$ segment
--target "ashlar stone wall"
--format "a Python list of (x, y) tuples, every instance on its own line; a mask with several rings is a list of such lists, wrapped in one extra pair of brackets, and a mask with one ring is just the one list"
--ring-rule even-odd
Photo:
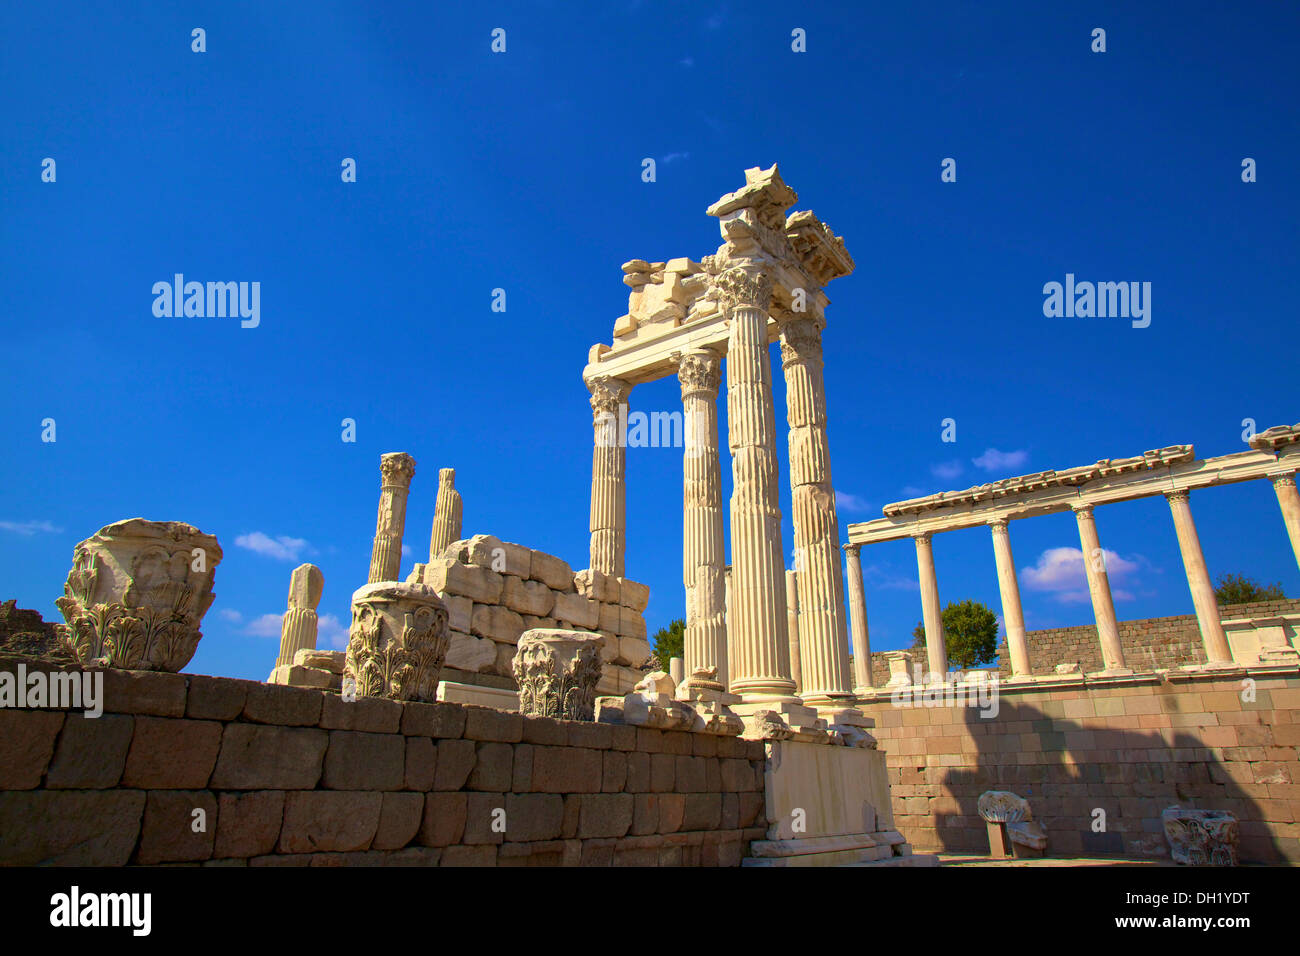
[[(105, 670), (103, 715), (94, 719), (59, 710), (0, 708), (0, 865), (116, 865), (178, 863), (198, 865), (739, 865), (751, 840), (764, 838), (767, 824), (763, 802), (764, 744), (711, 735), (533, 718), (482, 707), (360, 699), (351, 703), (327, 691), (215, 677)], [(52, 668), (13, 658), (0, 658), (0, 672)]]

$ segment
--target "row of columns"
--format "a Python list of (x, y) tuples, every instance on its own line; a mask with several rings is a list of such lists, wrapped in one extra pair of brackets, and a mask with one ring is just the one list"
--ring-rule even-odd
[[(715, 277), (713, 291), (729, 320), (726, 373), (729, 444), (734, 475), (730, 511), (731, 577), (729, 593), (726, 584), (717, 406), (722, 356), (711, 350), (695, 350), (677, 356), (685, 418), (683, 579), (687, 597), (686, 670), (715, 666), (731, 691), (749, 702), (800, 704), (799, 694), (819, 707), (851, 704), (839, 529), (830, 469), (820, 327), (811, 317), (787, 316), (781, 326), (782, 366), (786, 381), (796, 572), (789, 591), (783, 555), (775, 416), (767, 329), (772, 291), (771, 279), (758, 268), (732, 268)], [(619, 408), (626, 400), (629, 384), (616, 378), (589, 379), (595, 425), (591, 522), (591, 567), (609, 574), (622, 574), (625, 536), (625, 452), (618, 434)], [(787, 615), (796, 601), (799, 615), (794, 635)]]
[[(1190, 508), (1189, 491), (1177, 490), (1166, 493), (1207, 659), (1210, 664), (1231, 663), (1233, 654), (1219, 615), (1217, 601)], [(1092, 505), (1081, 504), (1072, 507), (1076, 519), (1086, 575), (1105, 671), (1114, 674), (1129, 673), (1123, 651), (1105, 559), (1096, 527)], [(1031, 672), (1022, 607), (1006, 517), (991, 518), (990, 522), (1012, 676), (1028, 676)], [(947, 673), (947, 659), (930, 531), (913, 535), (916, 549), (929, 671)], [(855, 690), (860, 693), (871, 688), (865, 600), (858, 545), (847, 545), (850, 607), (855, 651)], [(1300, 562), (1300, 501), (1294, 473), (1270, 476), (1298, 566)]]

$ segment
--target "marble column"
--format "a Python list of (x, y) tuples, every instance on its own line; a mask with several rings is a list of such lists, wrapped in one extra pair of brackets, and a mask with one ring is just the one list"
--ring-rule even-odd
[(623, 577), (626, 527), (625, 425), (626, 419), (625, 407), (631, 385), (617, 378), (601, 377), (587, 382), (591, 395), (590, 403), (593, 413), (594, 441), (590, 521), (590, 568), (613, 576)]
[(786, 570), (785, 575), (788, 633), (792, 677), (794, 681), (796, 693), (800, 693), (803, 686), (801, 668), (799, 617), (799, 604), (797, 578), (797, 571)]
[(415, 472), (416, 461), (407, 453), (388, 453), (381, 456), (381, 495), (368, 579), (369, 584), (397, 581), (400, 569), (406, 507), (410, 484)]
[(1027, 646), (1026, 633), (1017, 576), (1009, 538), (1008, 522), (1006, 518), (993, 518), (988, 523), (991, 528), (1007, 643), (1013, 677), (1028, 676), (1032, 673)]
[(1189, 493), (1185, 490), (1166, 493), (1170, 508), (1208, 663), (1232, 663), (1232, 652), (1219, 616), (1217, 600), (1203, 554), (1190, 508)]
[(1082, 556), (1102, 652), (1105, 672), (1129, 672), (1125, 662), (1105, 561), (1104, 552), (1101, 548), (1091, 505), (1073, 505), (1080, 537)]
[(947, 653), (932, 545), (932, 536), (930, 532), (922, 532), (913, 535), (917, 557), (928, 665), (928, 672), (946, 680), (948, 669)]
[(1298, 566), (1300, 564), (1300, 495), (1297, 491), (1296, 473), (1270, 476), (1283, 517), (1284, 522)]
[(743, 704), (796, 701), (789, 657), (781, 521), (778, 499), (778, 467), (767, 322), (772, 287), (770, 277), (757, 271), (732, 267), (717, 277), (714, 290), (730, 320), (727, 366), (729, 440), (733, 469), (733, 491), (730, 507), (731, 557), (731, 589), (728, 625), (731, 653), (729, 663), (731, 692), (741, 695)]
[(306, 562), (292, 572), (286, 613), (282, 619), (282, 629), (280, 649), (276, 663), (277, 667), (292, 665), (297, 651), (303, 649), (315, 649), (317, 640), (318, 624), (317, 608), (323, 592), (323, 576), (319, 568)]
[(846, 545), (849, 607), (852, 636), (852, 653), (854, 665), (854, 694), (859, 695), (870, 694), (873, 689), (873, 680), (864, 583), (860, 559), (860, 545)]
[(790, 482), (799, 605), (799, 642), (802, 680), (800, 694), (810, 706), (849, 702), (852, 694), (848, 663), (849, 649), (844, 607), (843, 569), (829, 451), (821, 333), (818, 322), (813, 317), (784, 319), (780, 334), (782, 362), (786, 383)]
[(442, 556), (445, 549), (461, 537), (462, 525), (462, 501), (461, 496), (454, 486), (455, 470), (450, 468), (444, 468), (439, 470), (439, 483), (435, 506), (435, 516), (432, 524), (429, 555), (430, 564)]
[(721, 356), (709, 349), (685, 353), (679, 358), (678, 373), (684, 412), (683, 499), (683, 577), (686, 593), (686, 626), (684, 644), (684, 673), (693, 674), (697, 668), (717, 667), (717, 680), (725, 687), (728, 681), (727, 638), (725, 612), (725, 549), (717, 406), (720, 383)]

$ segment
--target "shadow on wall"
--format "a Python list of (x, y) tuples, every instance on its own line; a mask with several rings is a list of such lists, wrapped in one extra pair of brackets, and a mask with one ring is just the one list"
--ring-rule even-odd
[[(1140, 858), (1170, 858), (1160, 814), (1170, 805), (1230, 811), (1240, 820), (1239, 856), (1242, 862), (1275, 863), (1300, 860), (1299, 841), (1288, 840), (1289, 850), (1281, 848), (1263, 821), (1289, 825), (1296, 800), (1257, 798), (1272, 784), (1257, 782), (1260, 774), (1274, 773), (1279, 785), (1291, 788), (1288, 768), (1271, 763), (1262, 772), (1253, 770), (1271, 743), (1269, 727), (1261, 722), (1235, 726), (1260, 745), (1230, 748), (1221, 761), (1195, 731), (1172, 728), (1172, 743), (1158, 731), (1086, 728), (1074, 720), (1049, 717), (1035, 706), (1015, 703), (1002, 696), (1000, 713), (993, 721), (981, 719), (976, 708), (963, 708), (966, 724), (978, 748), (977, 768), (935, 768), (951, 809), (931, 807), (935, 837), (942, 851), (989, 851), (985, 825), (977, 810), (978, 795), (987, 790), (1010, 790), (1029, 800), (1035, 820), (1047, 827), (1050, 855), (1122, 855)], [(1049, 758), (1043, 763), (1019, 763), (1025, 752), (1040, 752)]]

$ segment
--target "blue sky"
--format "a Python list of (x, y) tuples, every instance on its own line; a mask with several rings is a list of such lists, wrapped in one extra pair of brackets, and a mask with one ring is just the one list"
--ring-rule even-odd
[[(273, 664), (290, 569), (308, 559), (324, 570), (322, 647), (342, 638), (352, 591), (366, 580), (382, 452), (404, 450), (416, 457), (403, 575), (426, 551), (439, 467), (456, 467), (467, 533), (492, 533), (587, 565), (591, 428), (582, 365), (627, 307), (622, 261), (711, 254), (721, 240), (704, 208), (744, 182), (743, 169), (776, 162), (801, 201), (844, 237), (858, 270), (831, 284), (825, 345), (831, 445), (842, 527), (904, 497), (1190, 442), (1202, 457), (1243, 450), (1243, 418), (1263, 427), (1300, 420), (1293, 373), (1299, 206), (1296, 104), (1300, 14), (1294, 4), (928, 4), (923, 7), (750, 3), (500, 4), (218, 2), (134, 4), (6, 4), (0, 7), (0, 255), (5, 381), (0, 390), (0, 595), (53, 617), (75, 542), (127, 516), (187, 521), (218, 537), (226, 551), (192, 671), (263, 679)], [(628, 575), (651, 584), (650, 629), (682, 613), (680, 450), (629, 449)], [(1270, 486), (1254, 483), (1198, 492), (1191, 501), (1212, 575), (1237, 571), (1300, 594), (1300, 579)], [(1192, 612), (1167, 505), (1157, 498), (1098, 510), (1100, 541), (1123, 560), (1112, 572), (1122, 619)], [(1071, 515), (1014, 523), (1012, 534), (1030, 628), (1091, 622), (1091, 608), (1051, 550), (1079, 546)], [(905, 646), (920, 615), (913, 546), (903, 541), (864, 550), (873, 650)], [(1152, 282), (1152, 322), (1043, 317), (1043, 284), (1077, 278)], [(194, 280), (261, 282), (261, 320), (154, 317), (152, 285), (179, 272)], [(941, 598), (999, 603), (987, 532), (940, 535), (935, 546)], [(675, 380), (634, 389), (633, 410), (679, 410)], [(778, 427), (784, 449), (784, 394), (776, 359)], [(944, 157), (957, 159), (957, 183), (939, 182)], [(957, 443), (940, 442), (942, 419), (957, 420)], [(1241, 182), (1242, 158), (1257, 160), (1258, 182)], [(357, 182), (340, 181), (343, 158), (356, 158)], [(192, 28), (206, 29), (207, 52), (191, 52)], [(1107, 52), (1091, 52), (1093, 28), (1107, 30)], [(657, 182), (641, 181), (643, 158), (657, 159)], [(341, 442), (342, 419), (356, 419), (357, 442)], [(807, 53), (791, 51), (792, 29), (806, 30)], [(506, 53), (489, 50), (495, 27), (506, 29)], [(56, 419), (57, 442), (40, 441), (44, 418)], [(492, 289), (506, 289), (506, 312), (491, 311)], [(43, 158), (56, 160), (56, 182), (41, 182)]]

